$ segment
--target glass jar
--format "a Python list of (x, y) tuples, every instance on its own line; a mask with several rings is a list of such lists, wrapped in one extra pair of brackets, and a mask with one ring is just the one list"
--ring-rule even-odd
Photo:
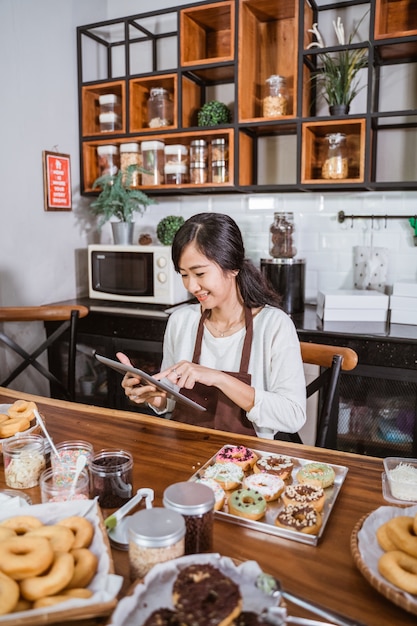
[(344, 179), (348, 178), (348, 161), (346, 143), (346, 135), (343, 133), (332, 133), (326, 135), (327, 145), (327, 151), (322, 168), (322, 177), (325, 179)]
[(3, 443), (3, 454), (5, 482), (8, 487), (20, 489), (32, 488), (38, 485), (40, 476), (46, 466), (44, 446), (44, 440), (42, 436), (38, 435), (26, 435), (13, 438), (8, 441)]
[(111, 145), (103, 145), (97, 147), (98, 164), (99, 176), (110, 175), (115, 175), (119, 168), (119, 150), (117, 146)]
[(292, 212), (276, 212), (274, 215), (274, 220), (270, 227), (270, 245), (269, 250), (272, 257), (277, 258), (293, 258), (298, 251), (294, 245), (294, 233), (295, 229), (294, 222), (294, 216)]
[(205, 140), (201, 139), (191, 141), (190, 146), (190, 163), (200, 163), (207, 164), (208, 152), (207, 144)]
[(63, 476), (61, 471), (53, 468), (48, 468), (40, 475), (40, 485), (41, 499), (42, 503), (53, 502), (61, 502), (71, 500), (89, 499), (89, 474), (87, 469), (82, 470), (77, 480), (75, 487), (72, 486), (73, 481), (62, 480)]
[(150, 128), (158, 128), (173, 125), (173, 102), (168, 91), (164, 88), (161, 87), (151, 88), (147, 106), (148, 112), (148, 124)]
[(190, 163), (189, 169), (190, 183), (195, 184), (203, 184), (207, 183), (208, 177), (207, 163), (200, 161), (196, 161)]
[(288, 105), (289, 99), (286, 80), (285, 76), (275, 75), (271, 75), (266, 81), (266, 93), (263, 102), (263, 116), (266, 118), (274, 118), (288, 114)]
[(183, 164), (187, 164), (188, 160), (188, 149), (186, 146), (179, 144), (175, 145), (166, 145), (164, 149), (165, 157), (165, 165), (170, 164), (176, 164), (180, 163)]
[(94, 455), (93, 445), (91, 443), (81, 440), (67, 440), (69, 441), (60, 442), (55, 445), (58, 455), (54, 454), (51, 454), (51, 466), (56, 472), (61, 471), (62, 475), (62, 481), (64, 481), (66, 476), (66, 482), (72, 482), (72, 477), (76, 469), (77, 458), (82, 455), (86, 456), (87, 460), (87, 465), (90, 463)]
[(182, 515), (164, 508), (152, 508), (141, 510), (131, 516), (128, 522), (130, 575), (132, 580), (142, 579), (154, 565), (171, 560), (184, 555), (185, 535), (186, 529), (184, 519)]
[(224, 159), (219, 161), (213, 161), (211, 164), (211, 182), (217, 184), (228, 182), (228, 163)]
[[(120, 145), (120, 167), (122, 172), (126, 172), (127, 168), (131, 165), (134, 165), (140, 167), (141, 163), (141, 159), (140, 148), (138, 143), (128, 143)], [(133, 171), (128, 175), (130, 176), (131, 186), (136, 187), (140, 185), (140, 171)], [(124, 175), (124, 179), (126, 178)]]
[(193, 554), (205, 552), (210, 552), (212, 548), (212, 538), (213, 522), (215, 499), (214, 493), (211, 488), (205, 485), (189, 481), (174, 484), (165, 489), (163, 496), (163, 503), (166, 508), (181, 514), (184, 516), (186, 528), (185, 545), (185, 554)]
[(164, 171), (165, 180), (165, 184), (183, 184), (187, 182), (187, 165), (184, 163), (169, 163), (165, 164)]
[(142, 185), (159, 185), (164, 183), (164, 165), (165, 159), (164, 150), (165, 144), (161, 141), (145, 141), (141, 143), (142, 159), (143, 168), (146, 170), (146, 173), (142, 173)]
[(133, 491), (133, 456), (127, 451), (114, 449), (105, 449), (94, 455), (89, 466), (91, 477), (91, 485), (92, 497), (98, 496), (99, 505), (103, 508), (117, 508), (123, 505), (132, 497)]
[(99, 116), (100, 132), (111, 132), (121, 130), (120, 103), (120, 98), (115, 94), (106, 94), (99, 96), (99, 110), (100, 108)]
[(120, 98), (115, 94), (104, 94), (99, 96), (99, 100), (100, 114), (113, 113), (119, 116), (120, 114)]
[(225, 138), (214, 138), (211, 143), (211, 162), (226, 161), (228, 160), (228, 143)]

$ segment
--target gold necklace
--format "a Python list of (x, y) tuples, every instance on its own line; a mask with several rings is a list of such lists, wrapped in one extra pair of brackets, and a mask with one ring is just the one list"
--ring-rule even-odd
[(240, 320), (236, 323), (230, 326), (224, 330), (223, 331), (217, 328), (211, 320), (209, 319), (206, 320), (218, 334), (219, 334), (220, 338), (224, 338), (225, 334), (229, 333), (230, 332), (234, 329), (241, 325), (243, 321), (243, 317), (241, 316)]

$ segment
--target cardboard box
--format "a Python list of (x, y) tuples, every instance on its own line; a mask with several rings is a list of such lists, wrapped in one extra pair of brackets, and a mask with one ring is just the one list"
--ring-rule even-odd
[(396, 323), (397, 324), (402, 324), (417, 325), (417, 311), (403, 310), (396, 309), (391, 311), (391, 315), (390, 320), (392, 324)]
[(417, 281), (412, 282), (410, 281), (399, 281), (394, 283), (393, 284), (393, 289), (392, 294), (396, 296), (417, 297)]
[(397, 296), (392, 295), (390, 298), (390, 310), (400, 310), (415, 311), (417, 315), (417, 297)]
[(387, 335), (387, 321), (380, 322), (370, 321), (328, 321), (317, 318), (317, 328), (318, 328), (324, 331), (329, 331), (341, 333), (363, 334), (374, 335)]
[(351, 309), (347, 308), (339, 309), (325, 308), (321, 317), (325, 321), (356, 322), (386, 322), (388, 315), (388, 309), (367, 309), (362, 308), (358, 309)]
[(365, 315), (362, 321), (381, 321), (386, 318), (386, 314), (389, 304), (389, 296), (374, 290), (330, 290), (328, 291), (319, 291), (317, 298), (317, 314), (321, 319), (326, 319), (325, 313), (334, 310), (343, 311), (344, 317), (327, 317), (327, 319), (353, 321), (359, 319), (358, 317), (351, 318), (352, 311), (380, 311), (385, 312), (385, 317), (379, 315), (374, 316)]

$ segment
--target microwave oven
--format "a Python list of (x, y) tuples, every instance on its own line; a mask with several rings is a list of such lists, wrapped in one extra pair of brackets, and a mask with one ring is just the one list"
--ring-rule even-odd
[(175, 271), (171, 258), (171, 247), (160, 245), (88, 245), (88, 267), (89, 297), (95, 299), (101, 299), (124, 302), (174, 305), (190, 299), (190, 295), (184, 287), (180, 274)]

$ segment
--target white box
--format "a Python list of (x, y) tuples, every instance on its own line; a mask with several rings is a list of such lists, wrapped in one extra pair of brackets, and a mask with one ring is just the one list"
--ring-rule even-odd
[(390, 298), (390, 310), (400, 310), (415, 311), (417, 314), (417, 297), (397, 296), (392, 295)]
[(380, 309), (348, 309), (350, 308), (336, 309), (332, 308), (328, 309), (326, 308), (321, 316), (324, 321), (356, 322), (384, 322), (387, 320), (388, 310)]
[(390, 319), (391, 323), (404, 324), (417, 325), (417, 311), (403, 310), (396, 309), (391, 311), (391, 315)]
[(393, 283), (393, 289), (392, 294), (394, 295), (410, 297), (417, 297), (417, 281), (413, 282), (404, 281), (401, 281)]
[(317, 313), (321, 318), (324, 310), (333, 309), (376, 309), (387, 310), (389, 305), (389, 296), (378, 291), (374, 290), (334, 290), (332, 291), (319, 291), (317, 298)]
[(380, 322), (370, 321), (332, 321), (320, 320), (318, 317), (318, 328), (324, 331), (331, 331), (341, 333), (363, 334), (374, 335), (387, 335), (387, 321)]

